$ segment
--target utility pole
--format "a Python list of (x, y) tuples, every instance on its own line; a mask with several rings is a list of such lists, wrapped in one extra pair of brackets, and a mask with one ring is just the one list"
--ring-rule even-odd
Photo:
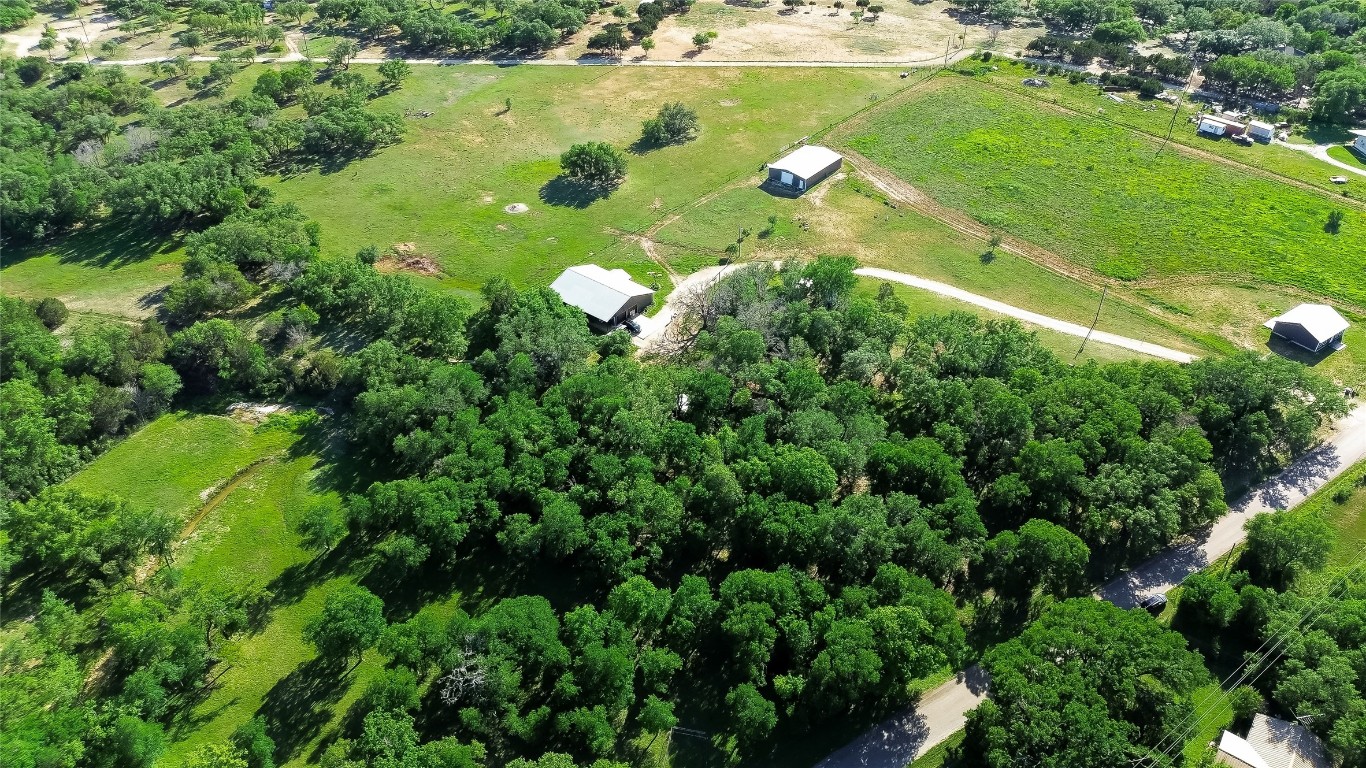
[(1108, 286), (1103, 286), (1102, 294), (1093, 320), (1074, 358), (1074, 362), (1081, 354), (1094, 329), (1098, 322), (1101, 311), (1104, 302), (1108, 292)]

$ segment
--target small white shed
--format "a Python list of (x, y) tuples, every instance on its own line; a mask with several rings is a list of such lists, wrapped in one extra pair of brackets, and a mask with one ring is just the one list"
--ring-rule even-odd
[(1274, 138), (1275, 128), (1272, 124), (1256, 120), (1248, 122), (1247, 134), (1252, 138), (1260, 141), (1269, 142)]

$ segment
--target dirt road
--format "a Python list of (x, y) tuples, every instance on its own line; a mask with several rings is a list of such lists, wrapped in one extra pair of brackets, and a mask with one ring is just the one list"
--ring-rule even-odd
[(1127, 349), (1163, 359), (1184, 363), (1193, 361), (1197, 357), (1191, 354), (1152, 343), (1101, 331), (1093, 331), (1082, 325), (1050, 317), (1016, 307), (942, 283), (899, 272), (876, 268), (861, 268), (854, 270), (855, 274), (893, 282), (929, 291), (1020, 320), (1027, 323), (1100, 343)]

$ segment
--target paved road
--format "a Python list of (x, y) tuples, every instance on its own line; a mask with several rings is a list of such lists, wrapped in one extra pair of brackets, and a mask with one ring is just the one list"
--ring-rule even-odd
[(1333, 144), (1313, 145), (1307, 145), (1285, 142), (1278, 139), (1273, 142), (1279, 146), (1309, 154), (1324, 162), (1356, 175), (1366, 176), (1366, 170), (1335, 159), (1328, 154), (1328, 149), (1334, 146), (1342, 146)]
[[(1186, 577), (1231, 551), (1246, 536), (1242, 525), (1255, 514), (1292, 508), (1354, 464), (1366, 459), (1366, 405), (1358, 405), (1347, 417), (1339, 421), (1323, 444), (1247, 495), (1197, 541), (1169, 549), (1128, 574), (1115, 579), (1098, 590), (1097, 596), (1125, 608), (1133, 607), (1146, 595), (1168, 591)], [(815, 768), (902, 768), (961, 729), (965, 723), (966, 714), (986, 696), (989, 679), (984, 671), (974, 666), (954, 679), (926, 693), (917, 705), (888, 718), (818, 763)]]
[(855, 270), (855, 274), (894, 282), (918, 288), (961, 301), (1038, 326), (1082, 338), (1089, 336), (1091, 341), (1123, 348), (1160, 358), (1184, 363), (1193, 361), (1197, 356), (1148, 342), (1101, 331), (1091, 331), (1085, 326), (1022, 309), (942, 283), (899, 272), (875, 268), (860, 268)]
[(1332, 435), (1319, 447), (1304, 456), (1278, 475), (1252, 490), (1206, 532), (1189, 543), (1174, 547), (1101, 588), (1097, 595), (1123, 608), (1135, 607), (1144, 597), (1169, 591), (1191, 574), (1200, 570), (1232, 551), (1245, 538), (1244, 523), (1257, 514), (1293, 508), (1352, 465), (1366, 458), (1366, 405), (1358, 405), (1348, 416), (1338, 422)]

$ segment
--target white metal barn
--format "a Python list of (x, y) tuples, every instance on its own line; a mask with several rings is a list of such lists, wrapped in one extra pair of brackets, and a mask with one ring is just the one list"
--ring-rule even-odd
[(768, 166), (768, 184), (795, 191), (801, 193), (839, 170), (842, 164), (842, 156), (826, 147), (811, 145), (804, 145)]

